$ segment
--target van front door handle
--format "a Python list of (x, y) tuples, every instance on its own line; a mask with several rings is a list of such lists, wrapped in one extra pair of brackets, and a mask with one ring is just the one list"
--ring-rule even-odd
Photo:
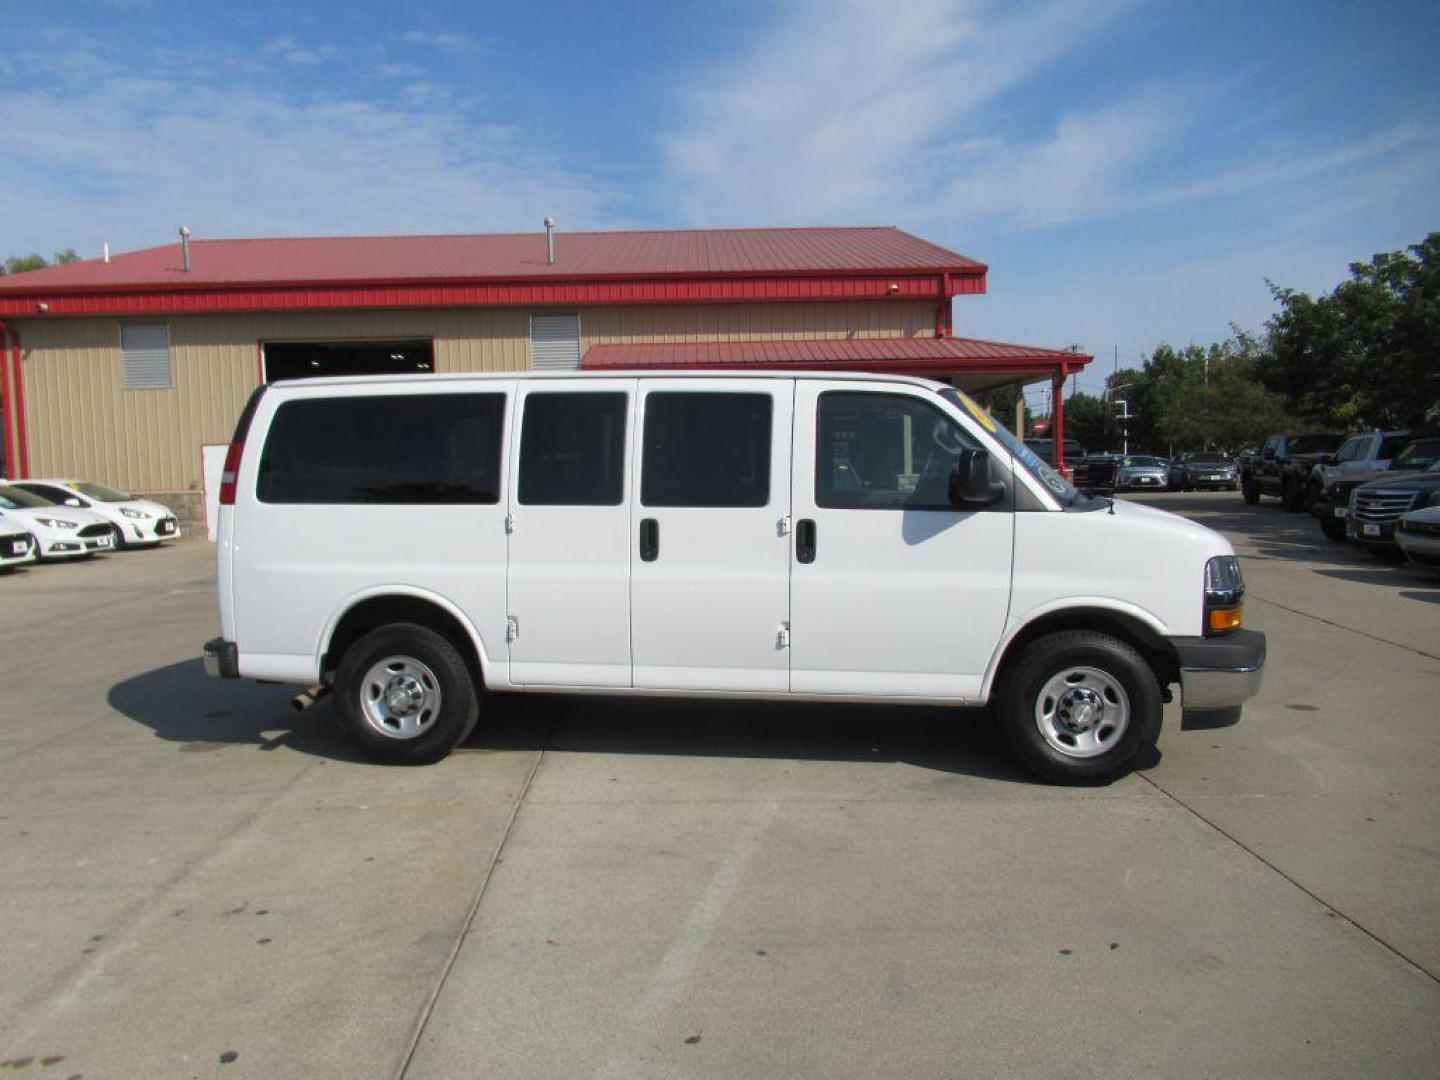
[(802, 519), (797, 523), (796, 532), (796, 557), (798, 562), (804, 564), (813, 563), (816, 555), (816, 522), (812, 519)]
[(641, 560), (647, 562), (653, 562), (658, 558), (659, 548), (659, 535), (658, 520), (653, 518), (647, 518), (640, 521), (639, 552)]

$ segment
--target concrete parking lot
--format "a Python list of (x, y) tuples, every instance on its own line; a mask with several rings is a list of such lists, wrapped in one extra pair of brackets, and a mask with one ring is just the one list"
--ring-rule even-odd
[(461, 753), (430, 769), (383, 769), (358, 762), (334, 728), (331, 702), (295, 715), (287, 688), (206, 679), (196, 655), (216, 627), (211, 546), (198, 542), (0, 576), (0, 648), (5, 674), (0, 750), (0, 1075), (47, 1077), (1046, 1077), (1435, 1077), (1440, 1062), (1440, 582), (1325, 542), (1312, 520), (1225, 494), (1147, 497), (1227, 532), (1245, 559), (1249, 623), (1270, 635), (1268, 683), (1237, 727), (1184, 732), (1169, 711), (1157, 762), (1106, 789), (1038, 785), (1016, 770), (982, 717), (916, 709), (537, 698), (498, 702)]

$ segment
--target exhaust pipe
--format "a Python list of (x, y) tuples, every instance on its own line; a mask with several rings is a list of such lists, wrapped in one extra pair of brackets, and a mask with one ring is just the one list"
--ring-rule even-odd
[(332, 691), (329, 683), (321, 683), (313, 686), (294, 697), (291, 702), (292, 707), (298, 712), (304, 711), (326, 696)]

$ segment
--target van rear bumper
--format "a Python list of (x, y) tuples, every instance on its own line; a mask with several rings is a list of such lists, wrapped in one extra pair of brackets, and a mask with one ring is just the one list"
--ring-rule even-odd
[(203, 648), (204, 669), (208, 676), (223, 678), (239, 678), (238, 649), (235, 643), (219, 638), (215, 638), (206, 642)]
[(1179, 663), (1183, 710), (1187, 712), (1208, 712), (1235, 708), (1256, 695), (1261, 688), (1266, 654), (1266, 639), (1262, 632), (1241, 629), (1222, 637), (1210, 638), (1171, 638)]

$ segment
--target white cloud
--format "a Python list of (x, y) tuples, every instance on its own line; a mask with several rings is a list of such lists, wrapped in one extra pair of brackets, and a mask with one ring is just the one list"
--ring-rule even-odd
[(981, 3), (916, 0), (889, 5), (846, 0), (800, 8), (758, 34), (755, 50), (740, 58), (728, 57), (687, 91), (687, 115), (666, 138), (665, 147), (684, 216), (698, 223), (756, 223), (760, 221), (900, 221), (934, 203), (943, 192), (938, 169), (978, 132), (959, 130), (980, 108), (1094, 35), (1129, 4), (1124, 0), (1103, 0), (1083, 5), (1055, 2), (995, 13)]
[(341, 57), (341, 50), (334, 45), (312, 46), (302, 46), (293, 36), (285, 35), (268, 39), (262, 46), (261, 55), (268, 57), (278, 57), (295, 66), (313, 66)]
[[(0, 136), (7, 148), (7, 176), (0, 188), (0, 220), (6, 221), (6, 243), (16, 250), (67, 247), (93, 253), (105, 239), (118, 249), (170, 241), (178, 224), (190, 225), (197, 236), (476, 231), (527, 226), (551, 213), (574, 225), (609, 224), (613, 194), (604, 184), (568, 164), (515, 125), (499, 122), (435, 84), (411, 88), (408, 96), (337, 94), (298, 96), (240, 73), (234, 79), (196, 79), (162, 66), (140, 79), (92, 49), (82, 77), (60, 77), (0, 94)], [(295, 51), (292, 42), (273, 42), (272, 57)]]
[(457, 33), (432, 33), (415, 30), (404, 32), (401, 37), (404, 42), (417, 45), (428, 46), (455, 51), (466, 49), (471, 47), (473, 43), (471, 38), (466, 35)]

